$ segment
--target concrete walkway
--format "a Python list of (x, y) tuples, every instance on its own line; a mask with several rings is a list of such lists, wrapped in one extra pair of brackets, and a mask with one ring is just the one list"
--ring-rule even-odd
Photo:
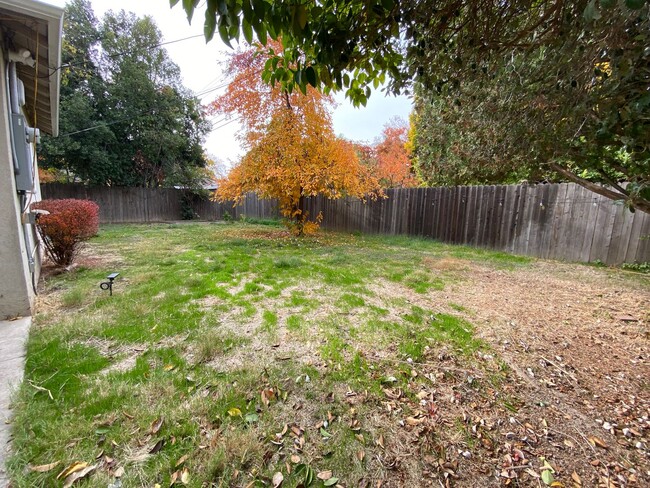
[(31, 316), (11, 321), (0, 321), (0, 487), (6, 487), (9, 482), (5, 469), (4, 464), (9, 451), (10, 433), (11, 425), (9, 424), (11, 413), (9, 408), (12, 395), (16, 388), (22, 380), (23, 376), (25, 356), (25, 344), (31, 323)]

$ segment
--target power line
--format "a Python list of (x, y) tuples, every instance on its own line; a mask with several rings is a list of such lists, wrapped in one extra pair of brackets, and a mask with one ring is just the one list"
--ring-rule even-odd
[[(78, 134), (113, 125), (118, 123), (135, 120), (139, 119), (147, 115), (150, 115), (154, 109), (149, 109), (149, 110), (133, 117), (128, 117), (109, 122), (98, 124), (97, 125), (59, 135), (59, 137), (71, 136)], [(212, 122), (210, 131), (218, 130), (228, 125), (241, 119), (241, 117), (237, 117), (227, 121), (226, 117), (224, 117), (219, 120)]]
[(100, 124), (83, 129), (59, 135), (58, 137), (70, 136), (73, 135), (89, 131), (96, 129), (113, 125), (118, 123), (132, 120), (136, 120), (152, 113), (154, 109), (153, 108), (133, 117), (128, 117), (120, 119), (110, 122)]
[(232, 123), (240, 120), (241, 118), (242, 117), (237, 117), (233, 119), (220, 125), (216, 127), (212, 127), (212, 131), (214, 131), (222, 128)]
[[(138, 51), (146, 49), (150, 49), (184, 41), (197, 38), (199, 37), (203, 37), (203, 33), (174, 40), (161, 42), (160, 43), (154, 44), (148, 46), (144, 46), (129, 50), (122, 51), (114, 54), (107, 55), (107, 57), (112, 58), (134, 53)], [(82, 61), (74, 62), (64, 64), (52, 69), (52, 72), (47, 75), (38, 76), (42, 78), (51, 76), (58, 71), (64, 68), (78, 66), (87, 63), (87, 59)]]
[(59, 137), (62, 137), (69, 136), (85, 132), (99, 128), (104, 127), (106, 127), (129, 119), (121, 119), (123, 120), (119, 120), (111, 122), (101, 124), (87, 128), (59, 135)]
[(201, 97), (207, 94), (218, 90), (226, 87), (232, 83), (232, 81), (229, 81), (210, 89), (195, 94), (196, 97)]
[[(230, 81), (225, 82), (216, 87), (201, 91), (199, 93), (195, 94), (196, 97), (200, 97), (212, 92), (213, 92), (222, 88), (224, 88), (231, 84), (234, 80), (230, 80)], [(259, 70), (254, 74), (256, 75), (261, 74), (263, 70)], [(224, 79), (226, 78), (225, 76)]]
[(198, 90), (198, 92), (202, 92), (207, 89), (210, 89), (211, 87), (215, 82), (219, 84), (223, 83), (226, 80), (227, 76), (222, 73), (221, 77), (219, 75), (215, 77), (215, 78)]

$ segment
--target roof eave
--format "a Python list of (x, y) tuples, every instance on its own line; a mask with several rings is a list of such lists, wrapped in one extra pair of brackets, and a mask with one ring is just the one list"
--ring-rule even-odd
[(61, 66), (61, 48), (63, 28), (63, 21), (64, 9), (34, 0), (0, 0), (0, 6), (9, 9), (19, 14), (24, 14), (29, 16), (38, 18), (46, 22), (48, 27), (48, 61), (50, 68), (56, 70), (49, 80), (49, 88), (51, 128), (51, 134), (57, 137), (59, 129), (60, 64)]

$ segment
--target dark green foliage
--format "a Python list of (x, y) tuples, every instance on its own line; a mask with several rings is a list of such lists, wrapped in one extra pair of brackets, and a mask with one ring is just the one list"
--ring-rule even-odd
[[(562, 180), (573, 181), (610, 198), (624, 201), (629, 207), (650, 211), (650, 133), (648, 123), (650, 100), (647, 89), (650, 72), (647, 46), (649, 22), (647, 9), (632, 14), (618, 8), (587, 21), (575, 10), (567, 22), (566, 33), (546, 45), (523, 52), (512, 50), (470, 70), (473, 74), (457, 86), (442, 84), (419, 88), (414, 118), (415, 166), (421, 179), (431, 185), (510, 183), (519, 181)], [(609, 185), (609, 190), (596, 186), (594, 182)], [(627, 181), (630, 185), (619, 185), (618, 181)]]
[(77, 180), (96, 185), (141, 186), (189, 186), (201, 181), (205, 176), (204, 168), (207, 164), (200, 144), (208, 129), (208, 124), (197, 100), (182, 85), (178, 67), (169, 59), (165, 50), (157, 46), (163, 39), (151, 17), (138, 18), (131, 14), (109, 12), (100, 23), (95, 17), (89, 1), (73, 0), (66, 7), (61, 75), (60, 137), (44, 137), (40, 165), (61, 170), (72, 180)]
[(201, 217), (195, 210), (195, 204), (202, 201), (209, 199), (209, 193), (205, 190), (185, 190), (180, 198), (180, 206), (181, 218), (184, 220), (193, 220)]
[[(480, 2), (465, 0), (411, 0), (291, 2), (225, 0), (207, 3), (205, 34), (209, 40), (216, 32), (228, 46), (242, 34), (250, 42), (253, 32), (264, 46), (268, 38), (282, 38), (283, 52), (271, 52), (261, 77), (270, 84), (279, 83), (289, 92), (313, 85), (329, 90), (343, 90), (356, 105), (365, 105), (370, 92), (384, 82), (389, 93), (409, 92), (416, 83), (425, 88), (421, 94), (426, 105), (433, 96), (441, 97), (435, 108), (440, 117), (425, 130), (442, 129), (420, 154), (420, 174), (431, 183), (509, 182), (523, 178), (561, 178), (573, 181), (610, 198), (624, 200), (628, 206), (650, 212), (650, 133), (649, 126), (650, 96), (649, 3), (639, 0), (615, 2), (552, 0), (508, 2)], [(182, 2), (189, 18), (199, 2)], [(610, 185), (608, 190), (592, 183), (596, 181)], [(621, 180), (629, 182), (627, 187), (617, 184)]]

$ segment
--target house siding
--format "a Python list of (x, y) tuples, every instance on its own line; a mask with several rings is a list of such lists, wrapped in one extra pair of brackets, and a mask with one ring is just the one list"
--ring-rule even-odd
[[(24, 227), (21, 223), (21, 200), (16, 191), (13, 167), (9, 112), (7, 94), (6, 71), (6, 61), (3, 54), (0, 50), (0, 191), (0, 319), (31, 315), (35, 295), (32, 284), (32, 278), (29, 266), (29, 254), (25, 242), (25, 233), (31, 241), (33, 247), (37, 241), (31, 226)], [(37, 281), (40, 270), (40, 256), (35, 252), (36, 267), (35, 282)], [(41, 194), (36, 181), (37, 191), (33, 198)]]

